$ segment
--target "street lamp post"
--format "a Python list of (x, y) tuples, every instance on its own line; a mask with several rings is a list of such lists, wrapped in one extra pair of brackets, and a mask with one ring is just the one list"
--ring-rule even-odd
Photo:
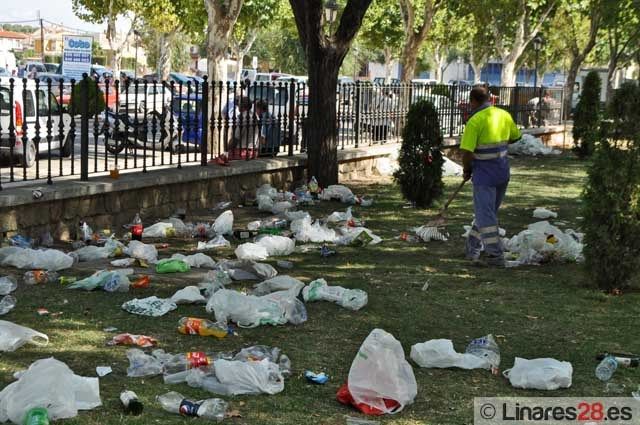
[(329, 26), (330, 32), (335, 21), (337, 16), (337, 11), (339, 6), (335, 0), (328, 0), (325, 4), (324, 8), (325, 16), (325, 21), (329, 23)]
[(141, 35), (139, 31), (135, 30), (132, 32), (134, 33), (135, 51), (134, 75), (134, 80), (138, 79), (137, 78), (138, 55), (138, 42), (140, 35)]
[[(537, 83), (539, 60), (539, 53), (541, 49), (544, 42), (543, 38), (539, 34), (533, 39), (533, 44), (535, 52), (535, 63), (534, 86), (534, 91), (537, 87)], [(540, 87), (538, 98), (538, 115), (537, 119), (538, 127), (540, 127), (541, 121), (542, 99), (542, 81)]]

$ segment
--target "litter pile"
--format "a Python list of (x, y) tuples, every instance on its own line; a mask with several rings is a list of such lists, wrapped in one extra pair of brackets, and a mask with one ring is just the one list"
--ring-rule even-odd
[(569, 229), (564, 232), (557, 227), (552, 225), (547, 221), (543, 221), (530, 224), (527, 229), (509, 239), (504, 239), (504, 245), (507, 252), (506, 257), (516, 262), (512, 265), (525, 265), (523, 264), (535, 265), (553, 261), (580, 262), (584, 261), (583, 250), (584, 246), (582, 242), (584, 235), (573, 230)]
[(529, 134), (523, 134), (521, 140), (508, 146), (508, 152), (513, 155), (536, 156), (559, 155), (561, 152), (550, 147), (545, 146), (540, 138), (537, 138)]

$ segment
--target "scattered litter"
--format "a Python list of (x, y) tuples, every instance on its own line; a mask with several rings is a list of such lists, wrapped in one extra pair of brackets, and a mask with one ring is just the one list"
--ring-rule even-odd
[(309, 370), (305, 371), (304, 376), (307, 380), (308, 381), (315, 384), (324, 384), (329, 381), (329, 377), (323, 372), (319, 373), (315, 373)]
[(257, 296), (261, 296), (278, 291), (290, 291), (297, 296), (305, 285), (299, 280), (286, 275), (280, 275), (282, 276), (277, 276), (254, 286), (254, 289), (251, 295)]
[(133, 269), (120, 269), (114, 271), (104, 270), (100, 270), (85, 279), (78, 280), (66, 287), (69, 289), (82, 289), (90, 291), (100, 288), (108, 292), (127, 292), (131, 284), (128, 277), (133, 274)]
[(369, 297), (365, 291), (358, 289), (348, 289), (338, 286), (328, 286), (327, 282), (323, 279), (319, 279), (312, 282), (307, 286), (303, 288), (302, 294), (305, 302), (322, 301), (328, 301), (333, 302), (345, 308), (356, 311), (366, 306)]
[(226, 239), (225, 239), (223, 235), (218, 235), (213, 239), (205, 243), (200, 241), (197, 246), (197, 250), (206, 250), (210, 249), (230, 247), (231, 243)]
[(413, 229), (417, 236), (425, 242), (429, 242), (433, 240), (436, 241), (446, 241), (448, 240), (447, 236), (440, 231), (437, 227), (431, 226), (421, 226)]
[(338, 200), (343, 203), (350, 204), (354, 204), (356, 200), (355, 196), (351, 190), (347, 187), (342, 185), (330, 185), (319, 194), (319, 199), (327, 201), (332, 200)]
[(411, 347), (410, 358), (421, 367), (426, 368), (451, 368), (453, 367), (465, 369), (474, 369), (478, 368), (485, 369), (489, 369), (490, 365), (485, 359), (469, 353), (459, 353), (455, 351), (451, 340), (445, 339), (434, 339), (422, 343), (416, 344)]
[(383, 241), (382, 239), (376, 235), (370, 230), (364, 227), (342, 227), (340, 230), (341, 236), (336, 239), (335, 243), (339, 245), (363, 246), (372, 245), (376, 245)]
[(49, 340), (48, 336), (29, 328), (6, 321), (0, 320), (0, 352), (12, 352), (26, 344), (30, 344), (38, 346), (45, 346), (48, 344)]
[(255, 394), (276, 394), (284, 391), (284, 378), (278, 364), (267, 358), (250, 361), (230, 360), (221, 359), (213, 362), (213, 371), (208, 373), (200, 369), (191, 370), (187, 377), (187, 383), (193, 387), (200, 387), (212, 393), (228, 396), (232, 395)]
[(38, 308), (36, 311), (39, 316), (45, 316), (50, 314), (49, 310), (45, 308)]
[(486, 363), (484, 368), (490, 370), (494, 375), (498, 374), (501, 357), (500, 356), (500, 350), (492, 334), (474, 339), (467, 345), (465, 352), (483, 359)]
[(348, 207), (346, 211), (344, 212), (339, 212), (337, 211), (328, 216), (326, 220), (329, 223), (347, 222), (353, 218), (352, 211), (352, 207)]
[[(177, 273), (181, 273), (189, 271), (191, 267), (188, 263), (184, 261), (179, 259), (172, 258), (168, 259), (159, 260), (156, 265), (156, 272), (160, 274)], [(203, 253), (199, 255), (204, 255)]]
[(0, 295), (7, 295), (14, 291), (17, 287), (17, 283), (15, 279), (13, 277), (9, 276), (4, 276), (0, 277)]
[(109, 374), (113, 371), (111, 367), (107, 366), (97, 366), (96, 368), (96, 372), (99, 377), (103, 377)]
[(186, 256), (182, 254), (177, 253), (172, 255), (171, 259), (177, 259), (187, 263), (190, 267), (195, 268), (210, 268), (212, 269), (216, 267), (216, 263), (211, 257), (206, 255), (202, 253), (198, 253), (191, 255)]
[(622, 384), (611, 382), (606, 382), (604, 392), (608, 394), (620, 394), (624, 393), (625, 389), (626, 388), (624, 384)]
[(227, 271), (230, 277), (234, 280), (257, 280), (268, 279), (274, 277), (278, 274), (277, 270), (270, 265), (249, 260), (223, 260), (218, 263), (218, 267), (220, 270)]
[(398, 413), (407, 405), (412, 404), (417, 394), (417, 385), (411, 365), (406, 361), (402, 345), (390, 334), (380, 329), (374, 329), (363, 343), (353, 361), (346, 384), (339, 389), (337, 395), (338, 401), (343, 404), (352, 405), (363, 413), (371, 415), (380, 415), (388, 413)]
[(95, 378), (78, 376), (64, 363), (52, 357), (35, 361), (27, 370), (19, 374), (18, 380), (6, 386), (0, 394), (0, 421), (5, 422), (10, 420), (15, 424), (22, 424), (27, 412), (35, 406), (46, 406), (50, 421), (71, 418), (77, 416), (79, 410), (89, 410), (102, 405), (99, 389), (99, 379)]
[(104, 330), (102, 331), (107, 332), (115, 332), (119, 329), (115, 327), (107, 327), (102, 329)]
[(555, 390), (561, 388), (570, 388), (572, 381), (572, 375), (573, 369), (571, 363), (550, 358), (527, 359), (516, 357), (513, 368), (504, 371), (503, 374), (510, 382), (512, 386), (518, 388), (544, 390)]
[(129, 367), (127, 369), (127, 377), (142, 377), (159, 375), (163, 373), (163, 362), (166, 360), (167, 356), (163, 350), (154, 350), (151, 354), (147, 354), (143, 351), (136, 348), (134, 348), (127, 350), (126, 355), (130, 363)]
[(507, 259), (516, 260), (520, 264), (539, 264), (555, 260), (574, 262), (580, 262), (584, 260), (583, 253), (583, 245), (581, 242), (581, 235), (570, 229), (564, 232), (545, 221), (534, 223), (529, 225), (527, 230), (522, 231), (517, 235), (508, 240), (505, 240), (505, 248), (511, 254), (507, 254)]
[(235, 253), (238, 259), (242, 260), (246, 260), (261, 261), (265, 260), (269, 257), (268, 250), (264, 246), (253, 243), (247, 243), (240, 245), (236, 248)]
[(172, 301), (176, 304), (184, 304), (207, 303), (205, 297), (201, 295), (200, 290), (197, 286), (188, 286), (179, 290), (171, 297), (171, 301)]
[(430, 285), (430, 284), (431, 283), (427, 282), (422, 286), (421, 290), (424, 292), (425, 292), (429, 289)]
[(259, 230), (261, 226), (261, 221), (259, 220), (255, 220), (257, 221), (253, 221), (247, 224), (246, 228), (250, 231), (257, 231)]
[(137, 260), (134, 258), (122, 258), (124, 259), (120, 259), (112, 260), (110, 264), (116, 267), (129, 267), (133, 266), (136, 262)]
[(395, 239), (412, 243), (416, 243), (421, 241), (421, 240), (418, 236), (412, 235), (407, 232), (401, 232), (401, 234)]
[(275, 235), (263, 235), (256, 239), (256, 244), (266, 249), (268, 256), (284, 256), (289, 255), (293, 253), (295, 249), (295, 244), (294, 240), (286, 237)]
[(639, 388), (635, 391), (631, 393), (631, 395), (636, 401), (640, 401), (640, 386), (637, 387)]
[(150, 277), (147, 275), (143, 275), (131, 284), (131, 288), (140, 289), (148, 288), (150, 285)]
[(158, 255), (156, 247), (154, 245), (146, 244), (136, 240), (132, 240), (124, 251), (125, 254), (131, 257), (138, 259), (143, 260), (148, 263), (155, 264), (157, 261), (157, 257)]
[(598, 379), (605, 382), (611, 379), (618, 367), (618, 363), (615, 357), (611, 355), (606, 355), (602, 360), (597, 366), (595, 370), (595, 374)]
[(281, 325), (289, 322), (293, 324), (301, 324), (307, 319), (305, 306), (294, 294), (288, 291), (275, 292), (261, 297), (246, 295), (236, 291), (222, 289), (213, 294), (209, 300), (206, 307), (207, 312), (215, 312), (216, 322), (226, 323), (230, 321), (235, 322), (239, 327), (251, 328), (263, 325)]
[(534, 218), (545, 220), (551, 218), (557, 218), (558, 214), (545, 208), (539, 207), (534, 210), (533, 215)]
[(294, 265), (292, 262), (284, 260), (278, 260), (276, 263), (277, 266), (284, 269), (293, 269)]
[(301, 220), (296, 220), (291, 223), (291, 230), (295, 235), (295, 239), (301, 242), (308, 242), (319, 243), (328, 242), (332, 243), (336, 241), (337, 237), (335, 230), (331, 229), (317, 221), (313, 223), (311, 217), (306, 217)]
[(33, 244), (33, 242), (31, 238), (22, 236), (23, 235), (16, 235), (9, 238), (9, 241), (13, 246), (21, 248), (31, 248)]
[(336, 251), (335, 250), (331, 250), (327, 245), (323, 245), (320, 249), (320, 256), (324, 258), (336, 255)]
[(444, 156), (443, 157), (444, 162), (442, 168), (442, 176), (445, 177), (462, 176), (463, 172), (463, 167), (450, 159)]
[(232, 202), (228, 201), (223, 201), (221, 202), (220, 202), (214, 206), (213, 210), (224, 210), (229, 208), (232, 206)]
[(27, 248), (13, 247), (0, 248), (0, 265), (32, 270), (37, 269), (41, 269), (53, 271), (58, 271), (72, 267), (74, 263), (74, 257), (57, 250), (53, 249), (35, 250)]
[(233, 227), (234, 217), (232, 211), (225, 211), (217, 217), (212, 227), (216, 235), (229, 235), (233, 233)]
[(51, 272), (44, 270), (34, 270), (25, 272), (23, 279), (26, 284), (31, 285), (51, 283), (58, 281), (59, 275), (55, 272)]
[(130, 414), (136, 416), (140, 415), (144, 409), (144, 405), (139, 401), (138, 396), (134, 392), (130, 391), (123, 391), (120, 395), (120, 399), (123, 406), (124, 414)]
[(229, 334), (229, 329), (226, 324), (216, 323), (206, 319), (188, 317), (184, 317), (179, 320), (178, 331), (183, 334), (189, 335), (212, 336), (221, 339), (225, 337)]
[[(155, 338), (144, 335), (136, 335), (128, 333), (122, 333), (114, 336), (106, 345), (135, 345), (143, 348), (147, 348), (157, 346), (159, 342)], [(111, 332), (106, 329), (114, 329), (115, 332), (118, 329), (114, 328), (105, 328), (104, 331)]]
[(8, 313), (15, 307), (17, 302), (16, 298), (11, 295), (5, 295), (0, 301), (0, 316), (4, 315)]
[(523, 134), (522, 139), (519, 141), (508, 146), (508, 153), (514, 155), (519, 155), (536, 156), (540, 155), (544, 156), (549, 155), (559, 155), (561, 152), (550, 147), (545, 146), (540, 138), (527, 134)]
[(157, 397), (157, 401), (159, 402), (165, 411), (183, 416), (194, 417), (199, 417), (207, 419), (211, 419), (220, 422), (225, 418), (225, 414), (228, 408), (228, 404), (224, 400), (218, 399), (211, 399), (195, 401), (186, 399), (182, 394), (175, 392), (171, 392)]
[(174, 302), (169, 299), (162, 299), (155, 296), (151, 296), (143, 299), (133, 299), (122, 304), (122, 309), (130, 313), (145, 316), (158, 317), (162, 316), (170, 311), (174, 310), (178, 307)]

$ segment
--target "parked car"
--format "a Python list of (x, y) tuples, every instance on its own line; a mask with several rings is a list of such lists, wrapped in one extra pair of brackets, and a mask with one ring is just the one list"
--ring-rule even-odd
[[(9, 78), (3, 76), (0, 80), (0, 125), (4, 130), (0, 135), (0, 155), (9, 156), (11, 151), (20, 164), (26, 167), (31, 167), (35, 164), (38, 153), (49, 153), (49, 145), (47, 137), (41, 137), (47, 133), (49, 118), (52, 131), (51, 150), (59, 150), (61, 157), (67, 157), (71, 155), (73, 143), (70, 133), (71, 116), (61, 111), (61, 107), (53, 91), (49, 92), (47, 86), (41, 86), (37, 89), (34, 81), (27, 81), (26, 88), (22, 85), (14, 86), (12, 95), (9, 88)], [(36, 119), (40, 127), (40, 134), (39, 143), (36, 132)], [(16, 131), (14, 135), (10, 134), (9, 129), (12, 123)], [(26, 126), (26, 135), (23, 131), (23, 122)]]
[(0, 67), (0, 77), (9, 77), (11, 75), (8, 70), (3, 67)]
[[(375, 85), (383, 85), (387, 84), (386, 79), (385, 77), (378, 77), (374, 78), (373, 83)], [(397, 78), (390, 78), (388, 84), (397, 85), (395, 84), (400, 84), (401, 81)]]
[(134, 71), (130, 70), (121, 70), (119, 76), (121, 80), (129, 79), (133, 79), (135, 75)]
[(58, 73), (58, 69), (60, 68), (60, 64), (56, 63), (44, 63), (45, 68), (48, 73)]
[(267, 82), (271, 81), (271, 75), (268, 73), (256, 73), (254, 82), (255, 81), (256, 83), (263, 82)]
[(42, 62), (30, 61), (25, 63), (24, 67), (20, 68), (18, 75), (21, 78), (35, 78), (38, 73), (46, 73), (47, 69)]
[(169, 88), (160, 83), (154, 84), (146, 84), (138, 82), (137, 87), (133, 81), (127, 84), (121, 84), (119, 96), (118, 105), (120, 111), (128, 111), (129, 113), (155, 111), (163, 114), (165, 109), (170, 103), (172, 98), (172, 94)]
[(413, 79), (410, 81), (414, 84), (421, 85), (437, 85), (438, 83), (438, 81), (434, 79)]

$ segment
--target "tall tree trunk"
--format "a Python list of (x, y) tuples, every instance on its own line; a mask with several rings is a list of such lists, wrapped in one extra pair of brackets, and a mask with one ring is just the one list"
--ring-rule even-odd
[(389, 83), (390, 82), (391, 72), (391, 63), (393, 60), (393, 55), (391, 49), (385, 46), (384, 51), (384, 65), (385, 83)]
[(336, 99), (337, 81), (340, 65), (335, 57), (329, 58), (313, 55), (308, 59), (309, 67), (309, 102), (308, 115), (305, 124), (305, 134), (308, 151), (308, 167), (309, 177), (315, 176), (324, 187), (338, 182), (337, 135), (336, 108)]
[(401, 75), (401, 81), (407, 82), (414, 78), (417, 61), (417, 57), (421, 46), (425, 41), (433, 22), (433, 18), (441, 3), (441, 0), (424, 0), (423, 22), (417, 29), (415, 23), (415, 12), (414, 7), (410, 0), (399, 0), (400, 8), (403, 20), (403, 25), (406, 36), (401, 57), (402, 70)]
[(614, 84), (614, 79), (616, 75), (616, 71), (618, 70), (617, 64), (617, 60), (612, 58), (608, 65), (607, 77), (606, 88), (606, 103), (609, 104), (613, 98)]
[(247, 56), (251, 49), (257, 38), (258, 32), (257, 28), (251, 28), (247, 34), (243, 44), (235, 41), (231, 43), (232, 54), (236, 57), (237, 61), (237, 65), (234, 80), (240, 82), (244, 62), (244, 58)]
[(111, 11), (113, 6), (112, 3), (111, 1), (109, 7), (110, 11), (107, 20), (107, 27), (106, 36), (109, 47), (111, 51), (111, 61), (110, 66), (114, 73), (114, 75), (119, 76), (120, 66), (120, 53), (116, 46), (115, 39), (117, 35), (116, 30), (116, 18)]
[(568, 70), (565, 83), (564, 97), (564, 103), (563, 107), (564, 111), (564, 119), (568, 119), (571, 113), (572, 108), (573, 104), (573, 99), (576, 79), (581, 65), (581, 61), (579, 62), (577, 57), (573, 57)]
[(474, 74), (474, 79), (472, 83), (477, 84), (481, 82), (481, 75), (482, 65), (478, 63), (477, 63), (473, 60), (470, 61), (470, 66), (472, 67)]
[(501, 85), (505, 87), (511, 87), (515, 86), (516, 79), (515, 70), (517, 58), (512, 58), (510, 59), (503, 59), (502, 63), (501, 78)]
[(175, 31), (174, 31), (170, 33), (161, 33), (158, 38), (158, 45), (159, 51), (157, 65), (157, 71), (159, 74), (159, 80), (166, 80), (170, 74), (172, 55), (171, 44), (175, 35)]

